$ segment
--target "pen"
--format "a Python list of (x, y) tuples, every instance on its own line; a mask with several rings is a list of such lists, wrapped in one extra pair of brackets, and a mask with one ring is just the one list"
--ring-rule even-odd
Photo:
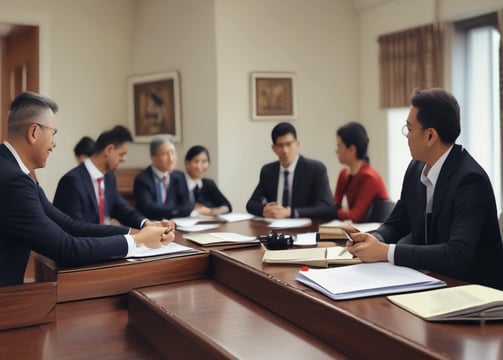
[[(351, 244), (353, 244), (353, 240), (345, 230), (342, 230), (343, 233), (347, 239)], [(341, 256), (347, 252), (347, 247), (345, 246), (338, 255), (339, 256)]]

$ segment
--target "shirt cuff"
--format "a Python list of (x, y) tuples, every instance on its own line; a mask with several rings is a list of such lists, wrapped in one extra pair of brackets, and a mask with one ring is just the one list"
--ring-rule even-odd
[(389, 244), (388, 250), (387, 257), (389, 263), (394, 264), (394, 256), (396, 244)]
[(134, 251), (136, 248), (136, 243), (133, 236), (131, 235), (124, 235), (128, 245), (128, 251), (126, 257), (129, 257), (133, 255)]
[(147, 221), (151, 221), (150, 220), (146, 218), (142, 220), (140, 224), (140, 228), (144, 228), (143, 227)]

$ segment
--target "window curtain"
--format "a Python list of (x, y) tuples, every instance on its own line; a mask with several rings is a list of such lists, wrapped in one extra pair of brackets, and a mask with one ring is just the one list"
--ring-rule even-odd
[(378, 37), (379, 49), (380, 83), (380, 108), (408, 107), (410, 103), (410, 96), (415, 88), (443, 87), (444, 28), (440, 23), (436, 23)]

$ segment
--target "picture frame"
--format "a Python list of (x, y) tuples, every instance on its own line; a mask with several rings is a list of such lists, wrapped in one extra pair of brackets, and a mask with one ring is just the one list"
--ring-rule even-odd
[(296, 77), (294, 73), (290, 72), (251, 72), (251, 116), (253, 120), (291, 120), (296, 119)]
[(168, 72), (147, 74), (143, 75), (132, 76), (128, 78), (129, 123), (133, 133), (134, 141), (141, 143), (148, 143), (155, 137), (161, 135), (170, 135), (175, 142), (181, 142), (182, 137), (181, 116), (180, 87), (179, 71), (170, 71)]

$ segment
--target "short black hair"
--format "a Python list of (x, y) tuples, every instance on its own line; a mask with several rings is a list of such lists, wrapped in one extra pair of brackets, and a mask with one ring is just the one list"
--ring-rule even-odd
[(192, 146), (187, 152), (185, 157), (185, 161), (189, 161), (201, 153), (205, 153), (207, 155), (208, 161), (209, 163), (210, 161), (210, 159), (209, 152), (206, 147), (205, 147), (201, 145), (194, 145), (196, 146)]
[(291, 134), (293, 135), (295, 139), (297, 139), (297, 135), (295, 127), (290, 123), (288, 122), (281, 122), (276, 125), (273, 129), (271, 133), (271, 137), (273, 144), (277, 144), (276, 143), (277, 138), (283, 136), (287, 134)]
[(124, 143), (133, 141), (130, 131), (125, 127), (121, 125), (117, 125), (112, 129), (101, 133), (96, 141), (94, 153), (99, 153), (105, 149), (109, 145), (113, 145), (117, 147)]
[(346, 147), (355, 146), (357, 154), (357, 158), (364, 161), (369, 162), (369, 159), (367, 155), (369, 140), (366, 130), (363, 125), (357, 122), (349, 122), (338, 129), (336, 133), (338, 137), (342, 140)]
[(418, 109), (417, 115), (417, 119), (423, 128), (432, 128), (436, 130), (441, 140), (447, 144), (453, 144), (459, 135), (461, 130), (460, 125), (460, 108), (458, 103), (454, 96), (443, 89), (437, 88), (431, 88), (422, 90), (415, 89), (411, 97), (411, 104)]
[(77, 143), (74, 148), (74, 153), (76, 157), (83, 155), (90, 156), (94, 153), (95, 143), (93, 139), (88, 136), (83, 136)]

